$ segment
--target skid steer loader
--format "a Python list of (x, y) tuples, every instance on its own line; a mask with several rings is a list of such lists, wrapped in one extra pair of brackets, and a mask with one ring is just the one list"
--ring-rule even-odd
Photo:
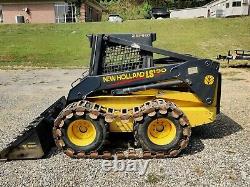
[[(81, 78), (72, 83), (72, 87), (68, 94), (67, 98), (62, 97), (47, 109), (28, 126), (26, 130), (4, 149), (0, 153), (0, 159), (7, 160), (30, 159), (46, 158), (51, 152), (52, 148), (56, 146), (69, 156), (73, 158), (94, 158), (111, 159), (115, 157), (119, 159), (154, 158), (176, 157), (188, 144), (191, 134), (191, 127), (212, 123), (220, 112), (221, 78), (218, 63), (208, 59), (202, 59), (153, 47), (152, 43), (156, 40), (156, 33), (149, 34), (106, 34), (88, 35), (92, 51), (89, 71), (84, 73)], [(107, 136), (112, 133), (133, 133), (134, 145), (127, 149), (110, 149)], [(153, 53), (158, 54), (158, 58), (153, 58)], [(123, 138), (119, 135), (118, 139)]]

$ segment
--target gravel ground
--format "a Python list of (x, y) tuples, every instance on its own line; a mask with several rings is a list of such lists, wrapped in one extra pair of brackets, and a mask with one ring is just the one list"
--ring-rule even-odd
[[(250, 157), (249, 146), (250, 124), (249, 116), (250, 106), (250, 71), (246, 69), (222, 69), (223, 75), (221, 116), (219, 115), (217, 121), (212, 124), (194, 128), (191, 141), (188, 148), (177, 158), (161, 160), (150, 160), (148, 168), (145, 174), (141, 176), (136, 172), (117, 172), (113, 170), (107, 172), (102, 169), (102, 160), (75, 160), (67, 157), (61, 153), (57, 153), (50, 158), (41, 160), (6, 162), (0, 162), (0, 186), (72, 186), (76, 185), (85, 186), (175, 186), (183, 185), (188, 186), (250, 186)], [(79, 76), (83, 70), (68, 70), (50, 69), (48, 70), (0, 70), (0, 149), (4, 148), (13, 138), (19, 134), (27, 124), (30, 121), (62, 95), (66, 95), (70, 87), (70, 83)], [(136, 163), (147, 162), (144, 160), (137, 160)]]

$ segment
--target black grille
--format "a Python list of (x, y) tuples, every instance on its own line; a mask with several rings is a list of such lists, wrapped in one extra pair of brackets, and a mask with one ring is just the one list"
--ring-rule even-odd
[(121, 72), (134, 70), (143, 68), (143, 60), (141, 54), (140, 55), (141, 51), (142, 50), (126, 46), (116, 45), (118, 46), (107, 46), (105, 52), (105, 54), (103, 58), (103, 65), (102, 70), (103, 68), (103, 74), (107, 74), (117, 72)]

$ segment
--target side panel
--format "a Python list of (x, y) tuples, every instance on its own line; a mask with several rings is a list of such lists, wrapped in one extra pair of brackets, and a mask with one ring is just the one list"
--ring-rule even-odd
[(187, 84), (190, 88), (198, 97), (202, 102), (211, 105), (214, 99), (215, 92), (216, 88), (216, 84), (218, 79), (218, 64), (208, 60), (196, 60), (193, 61), (175, 64), (159, 67), (147, 68), (140, 70), (125, 72), (111, 74), (107, 75), (97, 76), (88, 76), (78, 84), (70, 90), (69, 95), (68, 93), (67, 103), (78, 101), (87, 96), (96, 92), (105, 90), (110, 91), (114, 89), (123, 88), (134, 87), (136, 86), (153, 84), (158, 82), (170, 80), (175, 79), (180, 80)]
[[(206, 124), (211, 123), (215, 120), (216, 116), (216, 107), (207, 107), (209, 108), (203, 107), (179, 107), (185, 114), (188, 118), (192, 127), (194, 127)], [(133, 130), (133, 121), (132, 119), (128, 122), (122, 122), (121, 120), (117, 120), (113, 121), (110, 125), (110, 132), (132, 132)]]
[(216, 107), (180, 107), (180, 108), (185, 114), (188, 118), (190, 122), (192, 128), (193, 127), (198, 126), (214, 122), (214, 121), (216, 117)]
[[(158, 98), (164, 99), (168, 101), (174, 102), (187, 116), (189, 120), (192, 127), (193, 127), (213, 122), (216, 117), (216, 106), (215, 101), (210, 107), (201, 102), (195, 94), (187, 92), (171, 91), (167, 90), (150, 90), (143, 92), (137, 92), (133, 95), (121, 96), (104, 96), (90, 97), (86, 99), (97, 103), (105, 107), (112, 108), (119, 110), (124, 108), (131, 109), (136, 106), (139, 106), (148, 101)], [(125, 123), (118, 120), (115, 121), (110, 124), (110, 132), (133, 132), (133, 122), (132, 118), (129, 122)]]

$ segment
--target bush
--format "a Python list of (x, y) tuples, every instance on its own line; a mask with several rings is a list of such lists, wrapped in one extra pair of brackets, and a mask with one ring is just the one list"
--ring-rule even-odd
[(106, 7), (107, 7), (108, 11), (107, 12), (103, 14), (103, 20), (107, 20), (109, 14), (119, 14), (125, 20), (129, 20), (142, 19), (149, 16), (148, 12), (151, 10), (151, 6), (146, 0), (146, 2), (142, 0), (135, 1), (133, 0), (103, 0), (105, 1), (101, 1), (101, 4)]

